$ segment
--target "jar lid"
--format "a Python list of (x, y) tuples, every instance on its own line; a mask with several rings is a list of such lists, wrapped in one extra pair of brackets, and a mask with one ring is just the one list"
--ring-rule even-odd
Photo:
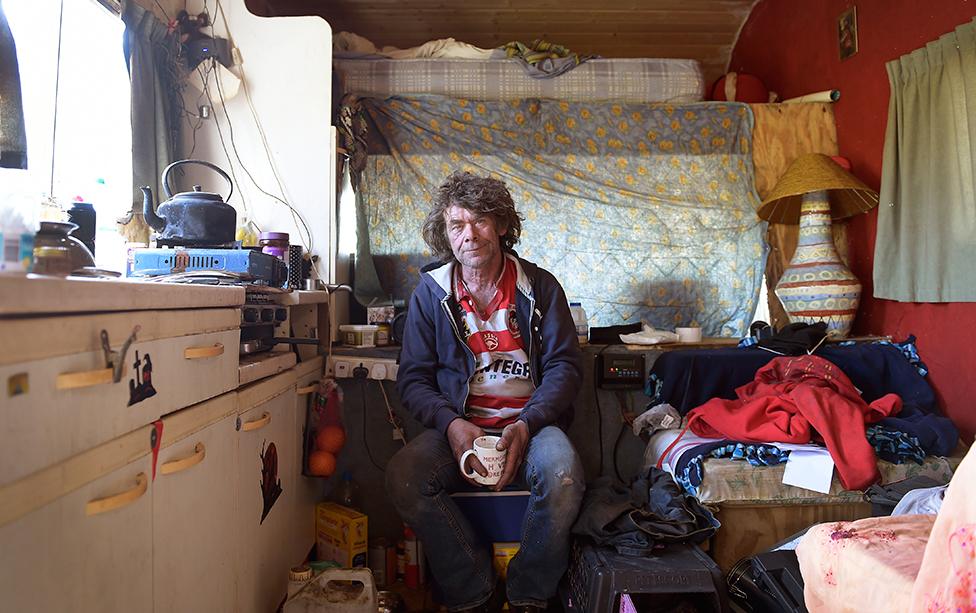
[(290, 568), (288, 577), (289, 581), (307, 581), (311, 579), (313, 575), (312, 568), (306, 565)]
[(261, 232), (259, 236), (259, 240), (289, 240), (289, 234), (282, 232)]

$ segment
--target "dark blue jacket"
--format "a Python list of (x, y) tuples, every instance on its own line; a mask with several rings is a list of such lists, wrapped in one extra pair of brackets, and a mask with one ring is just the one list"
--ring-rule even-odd
[[(413, 293), (408, 310), (397, 380), (397, 389), (403, 404), (418, 421), (445, 434), (452, 420), (465, 415), (465, 407), (475, 363), (474, 356), (460, 335), (459, 316), (460, 306), (456, 299), (453, 282), (454, 262), (430, 265), (422, 270), (420, 283)], [(516, 317), (529, 358), (530, 370), (536, 389), (525, 405), (518, 419), (525, 421), (531, 435), (547, 425), (556, 424), (566, 430), (572, 419), (574, 402), (582, 382), (582, 358), (571, 313), (563, 289), (551, 273), (509, 253), (517, 265)]]

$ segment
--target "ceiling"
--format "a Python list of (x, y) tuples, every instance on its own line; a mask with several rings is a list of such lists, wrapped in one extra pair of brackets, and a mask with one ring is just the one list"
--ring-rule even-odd
[(246, 0), (247, 7), (256, 14), (266, 16), (319, 15), (329, 22), (334, 32), (350, 31), (366, 37), (379, 46), (412, 47), (434, 39), (452, 37), (479, 47), (492, 48), (514, 40), (529, 42), (539, 37), (564, 46), (578, 53), (614, 57), (692, 58), (701, 61), (708, 84), (723, 73), (738, 30), (750, 12), (755, 0), (537, 0), (530, 2), (510, 0)]

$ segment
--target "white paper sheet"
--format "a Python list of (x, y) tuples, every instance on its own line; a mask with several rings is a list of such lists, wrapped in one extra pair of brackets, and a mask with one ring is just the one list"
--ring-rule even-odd
[(815, 449), (797, 449), (791, 450), (784, 472), (783, 483), (790, 485), (823, 493), (829, 493), (834, 467), (834, 462), (827, 449), (817, 448)]

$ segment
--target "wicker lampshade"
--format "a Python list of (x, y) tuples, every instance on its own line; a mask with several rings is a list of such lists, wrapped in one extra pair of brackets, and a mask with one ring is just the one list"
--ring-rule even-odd
[(756, 212), (759, 217), (770, 222), (792, 224), (799, 223), (801, 206), (804, 194), (820, 191), (828, 192), (832, 219), (841, 219), (865, 212), (876, 206), (879, 202), (877, 193), (832, 160), (829, 156), (822, 154), (805, 154), (795, 159)]

